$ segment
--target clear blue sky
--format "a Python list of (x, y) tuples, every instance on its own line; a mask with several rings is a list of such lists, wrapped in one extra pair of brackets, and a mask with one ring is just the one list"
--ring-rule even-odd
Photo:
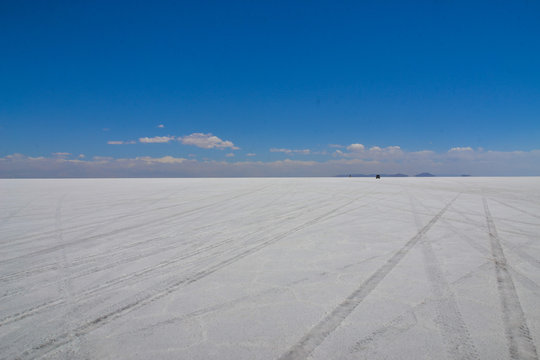
[[(524, 151), (531, 166), (521, 173), (540, 175), (540, 159), (534, 150), (540, 149), (540, 1), (417, 1), (353, 1), (349, 2), (321, 1), (220, 1), (122, 2), (102, 1), (1, 1), (0, 5), (0, 158), (16, 154), (28, 157), (75, 159), (91, 163), (96, 156), (116, 159), (161, 158), (188, 159), (194, 167), (207, 160), (231, 162), (315, 161), (322, 164), (344, 160), (383, 161), (389, 166), (380, 169), (394, 172), (389, 163), (404, 161), (369, 154), (370, 148), (400, 146), (400, 157), (419, 151), (433, 151), (430, 162), (448, 161), (448, 150), (468, 154), (467, 162), (481, 161), (488, 151), (499, 152), (502, 160), (514, 151)], [(6, 161), (0, 165), (0, 176), (18, 176)], [(395, 171), (435, 170), (427, 162), (425, 167), (395, 166)], [(168, 136), (172, 139), (165, 143), (143, 143), (140, 139)], [(211, 134), (226, 143), (212, 147), (205, 142)], [(466, 167), (437, 168), (444, 173), (471, 171)], [(184, 139), (195, 133), (202, 142), (197, 146)], [(356, 164), (350, 172), (378, 170)], [(350, 144), (362, 144), (365, 150), (357, 151)], [(128, 144), (108, 144), (111, 140)], [(207, 173), (217, 177), (219, 170)]]

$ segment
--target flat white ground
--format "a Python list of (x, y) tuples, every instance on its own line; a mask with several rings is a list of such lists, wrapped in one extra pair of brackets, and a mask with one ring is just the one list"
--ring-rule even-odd
[(538, 359), (540, 332), (540, 178), (336, 178), (266, 179), (142, 179), (0, 180), (0, 358), (89, 359), (519, 359)]

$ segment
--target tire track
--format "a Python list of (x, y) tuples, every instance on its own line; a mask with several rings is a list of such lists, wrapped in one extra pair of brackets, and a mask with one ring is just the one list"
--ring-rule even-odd
[[(87, 236), (93, 233), (98, 229), (103, 228), (116, 223), (126, 218), (136, 218), (139, 216), (144, 215), (151, 212), (155, 212), (164, 209), (168, 209), (180, 206), (183, 204), (177, 204), (173, 205), (163, 206), (159, 208), (150, 208), (153, 206), (164, 200), (168, 199), (178, 194), (181, 191), (177, 191), (168, 194), (164, 196), (152, 200), (148, 203), (138, 206), (137, 208), (113, 218), (107, 218), (106, 220), (100, 221), (96, 223), (87, 224), (85, 228), (81, 227), (74, 230), (83, 230), (84, 232), (77, 236), (83, 237)], [(145, 208), (142, 211), (141, 208)]]
[[(479, 355), (473, 342), (468, 329), (465, 323), (454, 294), (442, 270), (429, 238), (425, 238), (421, 243), (421, 248), (424, 260), (425, 271), (429, 281), (431, 290), (434, 297), (434, 303), (437, 315), (434, 319), (441, 333), (443, 342), (449, 355), (455, 359), (478, 359)], [(416, 206), (415, 201), (409, 193), (412, 208), (417, 228), (421, 229), (421, 222), (416, 212)]]
[[(178, 204), (163, 206), (158, 208), (141, 210), (138, 208), (126, 214), (121, 214), (113, 218), (108, 217), (104, 220), (100, 220), (97, 222), (87, 223), (78, 225), (68, 226), (62, 229), (65, 235), (69, 231), (84, 231), (88, 232), (94, 230), (99, 227), (106, 226), (112, 223), (115, 223), (122, 219), (129, 218), (135, 221), (137, 217), (146, 215), (149, 212), (155, 212), (161, 210), (167, 210), (184, 205), (184, 203)], [(38, 240), (46, 239), (55, 234), (55, 229), (47, 231), (43, 231), (37, 234), (32, 234), (17, 238), (13, 238), (9, 246), (18, 245), (23, 245), (26, 243), (34, 242)], [(264, 189), (271, 185), (268, 185), (250, 192), (237, 195), (231, 198), (226, 198), (204, 206), (203, 208), (218, 205), (227, 201), (233, 200), (244, 195), (248, 195), (254, 192)], [(158, 202), (164, 200), (166, 197), (150, 202), (150, 206)], [(199, 200), (197, 201), (203, 201), (208, 199), (212, 199), (212, 195)], [(25, 241), (14, 242), (18, 240), (27, 240)], [(175, 214), (180, 216), (183, 212)], [(201, 209), (196, 207), (195, 211)], [(104, 236), (108, 234), (107, 232)]]
[(418, 322), (413, 308), (400, 315), (392, 320), (384, 326), (377, 329), (365, 337), (356, 342), (354, 346), (350, 350), (350, 354), (367, 351), (369, 347), (380, 343), (384, 340), (386, 342), (391, 341), (396, 338), (401, 334), (416, 326)]
[(506, 203), (497, 199), (491, 198), (489, 199), (492, 200), (502, 205), (517, 211), (530, 216), (540, 219), (540, 216), (536, 214), (526, 211), (512, 205)]
[(405, 256), (410, 250), (431, 228), (442, 216), (459, 195), (458, 194), (442, 209), (414, 236), (400, 249), (381, 267), (373, 274), (356, 290), (351, 294), (327, 316), (315, 326), (284, 354), (279, 358), (280, 360), (299, 359), (306, 359), (326, 338), (331, 333), (339, 326), (342, 322), (379, 284), (395, 267)]
[[(156, 301), (178, 290), (183, 287), (202, 279), (259, 251), (289, 236), (310, 226), (314, 225), (327, 218), (338, 211), (358, 200), (359, 197), (351, 200), (346, 203), (291, 229), (273, 237), (205, 269), (184, 277), (176, 281), (165, 288), (158, 291), (144, 293), (139, 295), (137, 299), (124, 305), (120, 305), (115, 309), (79, 326), (71, 331), (75, 336), (80, 337), (104, 325), (133, 311)], [(21, 354), (20, 358), (29, 358), (41, 357), (71, 342), (69, 333), (63, 333)]]
[[(73, 246), (80, 243), (99, 239), (106, 236), (116, 235), (123, 232), (138, 229), (150, 225), (158, 225), (169, 222), (170, 220), (179, 216), (183, 216), (195, 213), (213, 206), (245, 196), (261, 190), (265, 187), (247, 193), (243, 193), (220, 201), (205, 205), (192, 209), (183, 211), (170, 215), (162, 217), (145, 222), (141, 222), (134, 225), (127, 226), (104, 233), (77, 239), (68, 243), (62, 246)], [(57, 245), (18, 256), (0, 261), (0, 264), (12, 263), (24, 258), (37, 256), (47, 254), (61, 249), (62, 245)]]
[(491, 247), (492, 254), (495, 265), (495, 269), (498, 289), (500, 297), (502, 312), (502, 318), (508, 343), (510, 359), (538, 360), (538, 354), (529, 330), (515, 287), (513, 280), (508, 269), (507, 262), (486, 198), (482, 197)]
[(525, 249), (521, 247), (514, 247), (510, 249), (510, 250), (520, 258), (531, 265), (539, 269), (540, 269), (540, 260), (530, 255), (530, 252)]
[(11, 212), (6, 216), (1, 219), (0, 220), (0, 227), (4, 226), (7, 222), (8, 222), (14, 217), (29, 206), (33, 201), (34, 200), (30, 200), (24, 205), (23, 206), (16, 209)]
[[(59, 264), (58, 268), (60, 273), (58, 281), (59, 293), (66, 305), (65, 307), (64, 320), (62, 324), (70, 339), (71, 345), (66, 355), (71, 357), (75, 355), (80, 348), (80, 342), (78, 337), (75, 337), (71, 330), (74, 322), (74, 313), (73, 288), (71, 280), (68, 273), (69, 264), (65, 247), (62, 247), (61, 253), (58, 260)], [(64, 241), (62, 233), (62, 205), (66, 196), (66, 194), (59, 199), (55, 214), (56, 241), (63, 246)]]
[[(166, 269), (181, 262), (202, 254), (206, 254), (206, 258), (211, 258), (221, 253), (207, 253), (212, 250), (218, 250), (222, 248), (226, 245), (238, 243), (238, 238), (230, 237), (218, 242), (212, 242), (203, 246), (193, 247), (192, 245), (200, 243), (196, 240), (186, 244), (191, 246), (188, 252), (171, 258), (161, 262), (144, 268), (138, 271), (120, 276), (85, 290), (74, 297), (74, 301), (77, 303), (91, 296), (95, 297), (100, 295), (106, 290), (114, 286), (116, 290), (120, 286), (132, 285), (149, 279), (156, 271)], [(0, 319), (0, 327), (23, 319), (37, 314), (41, 312), (64, 304), (63, 299), (54, 299)], [(131, 260), (135, 260), (161, 252), (165, 251), (176, 245), (172, 244), (167, 248), (161, 248), (149, 254), (141, 255), (137, 255), (138, 259), (125, 258), (110, 264), (105, 268), (111, 268), (125, 264)], [(317, 202), (316, 205), (296, 207), (286, 214), (274, 219), (279, 219), (290, 220), (295, 218), (294, 214), (305, 211), (307, 207), (316, 208), (327, 200), (321, 202)], [(259, 227), (254, 231), (244, 235), (239, 239), (241, 240), (252, 237), (261, 233), (264, 234), (276, 224), (271, 223), (262, 228)], [(97, 269), (84, 270), (71, 276), (70, 281), (79, 277), (92, 274), (96, 271), (102, 271), (104, 267)], [(1, 298), (8, 296), (15, 296), (26, 289), (22, 288), (3, 295)], [(235, 244), (239, 246), (232, 248), (232, 251), (236, 251), (244, 245), (241, 244)], [(135, 280), (135, 283), (131, 282), (126, 284), (129, 280)], [(329, 219), (337, 215), (335, 214), (326, 218)], [(44, 287), (49, 285), (43, 284)]]
[[(416, 318), (417, 311), (422, 311), (431, 304), (434, 299), (432, 297), (428, 297), (404, 313), (396, 317), (373, 331), (368, 335), (357, 341), (352, 348), (352, 352), (361, 352), (365, 351), (370, 347), (384, 340), (388, 341), (407, 331), (417, 323)], [(472, 270), (462, 276), (451, 283), (451, 285), (455, 286), (462, 283), (467, 280), (473, 275), (481, 272), (490, 270), (491, 260), (487, 260)], [(519, 273), (508, 265), (510, 271), (515, 274), (519, 281), (533, 288), (532, 291), (538, 290), (540, 286), (525, 276)]]
[[(191, 247), (188, 252), (163, 261), (156, 265), (151, 265), (136, 272), (127, 274), (110, 280), (88, 289), (76, 295), (75, 300), (77, 303), (90, 296), (99, 296), (106, 290), (114, 286), (125, 286), (126, 283), (133, 284), (133, 279), (137, 283), (147, 280), (158, 270), (163, 270), (181, 262), (199, 255), (204, 254), (211, 250), (218, 250), (226, 245), (238, 242), (238, 238), (228, 238), (218, 242), (213, 242), (203, 246)], [(63, 299), (53, 299), (35, 306), (0, 319), (0, 327), (40, 313), (64, 304)], [(319, 208), (320, 204), (325, 204), (327, 200), (323, 200), (306, 206), (295, 207), (284, 214), (272, 220), (281, 219), (288, 220), (296, 218), (295, 214), (305, 211), (309, 208)], [(240, 239), (250, 238), (260, 233), (265, 234), (268, 229), (272, 228), (276, 225), (272, 223), (261, 229), (260, 226), (257, 230), (244, 235)], [(130, 258), (125, 258), (111, 264), (112, 267), (124, 264)], [(87, 275), (88, 271), (82, 271), (72, 276), (72, 279)], [(12, 292), (4, 294), (4, 296), (14, 296), (21, 292), (14, 289)], [(198, 240), (194, 240), (186, 245), (200, 244)], [(206, 255), (206, 258), (210, 258), (219, 254), (211, 253)], [(231, 250), (236, 251), (244, 245), (239, 245)]]
[[(144, 215), (150, 211), (154, 212), (158, 210), (170, 209), (175, 207), (182, 206), (184, 203), (164, 206), (148, 210), (148, 207), (166, 199), (175, 194), (177, 194), (181, 191), (178, 191), (161, 198), (152, 200), (149, 204), (144, 204), (131, 211), (119, 215), (111, 219), (110, 216), (105, 216), (104, 220), (99, 220), (96, 222), (79, 224), (79, 225), (66, 226), (61, 230), (65, 233), (72, 231), (88, 230), (90, 228), (94, 228), (108, 225), (108, 224), (117, 222), (122, 219), (127, 218), (135, 218), (139, 216)], [(26, 243), (44, 239), (55, 234), (55, 229), (45, 231), (41, 231), (38, 233), (27, 234), (17, 238), (12, 238), (10, 246), (17, 245), (23, 245)], [(75, 216), (69, 219), (70, 222), (81, 217), (86, 217), (88, 213), (95, 213), (102, 210), (101, 202), (97, 202), (91, 209), (84, 208), (85, 213), (81, 215)], [(115, 208), (125, 203), (126, 206), (132, 203), (128, 201), (123, 203), (122, 202), (107, 206), (108, 209)], [(200, 200), (205, 200), (212, 197), (208, 197)], [(141, 210), (144, 205), (145, 209)], [(22, 240), (23, 241), (15, 242), (18, 240)]]
[[(154, 265), (149, 266), (138, 271), (120, 276), (102, 283), (91, 288), (85, 290), (77, 295), (75, 299), (76, 302), (82, 301), (90, 296), (94, 297), (100, 295), (105, 291), (113, 287), (116, 289), (125, 285), (131, 280), (135, 280), (135, 283), (132, 282), (126, 285), (132, 285), (146, 280), (152, 276), (156, 271), (168, 268), (182, 261), (187, 260), (211, 250), (218, 249), (227, 244), (231, 243), (235, 239), (229, 238), (220, 242), (208, 244), (210, 245), (197, 248), (187, 253), (177, 256)], [(23, 311), (11, 315), (0, 320), (0, 327), (11, 323), (19, 321), (42, 312), (65, 304), (65, 300), (60, 298), (46, 302)], [(120, 264), (115, 263), (111, 265), (117, 266), (124, 264), (126, 260), (121, 260)], [(88, 275), (84, 273), (79, 276)], [(73, 279), (79, 277), (74, 275)], [(215, 255), (213, 253), (208, 256)], [(253, 236), (253, 233), (248, 234)]]

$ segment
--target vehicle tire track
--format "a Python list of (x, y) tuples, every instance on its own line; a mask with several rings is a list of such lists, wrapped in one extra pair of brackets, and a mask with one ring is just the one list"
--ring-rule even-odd
[(352, 354), (365, 351), (370, 347), (383, 341), (391, 341), (400, 335), (413, 327), (418, 323), (414, 309), (411, 309), (395, 318), (381, 327), (375, 330), (365, 337), (356, 342), (350, 350), (351, 355)]
[[(71, 330), (74, 322), (73, 320), (74, 312), (73, 289), (72, 282), (69, 276), (68, 271), (69, 266), (65, 247), (62, 247), (61, 253), (59, 257), (59, 264), (58, 269), (60, 273), (58, 282), (59, 288), (59, 292), (66, 306), (62, 324), (69, 336), (71, 345), (66, 354), (67, 358), (68, 358), (78, 353), (79, 348), (79, 338), (74, 336)], [(59, 199), (55, 214), (55, 219), (56, 241), (63, 246), (64, 241), (62, 233), (62, 204), (64, 201), (65, 195)]]
[(538, 359), (537, 351), (529, 330), (519, 299), (514, 283), (508, 268), (506, 259), (486, 198), (482, 197), (493, 258), (495, 264), (495, 268), (498, 290), (500, 297), (502, 312), (502, 318), (508, 343), (510, 359), (516, 360), (521, 359), (529, 360)]
[[(212, 242), (206, 245), (190, 248), (188, 252), (171, 258), (161, 262), (144, 268), (134, 273), (129, 273), (102, 283), (91, 288), (86, 289), (82, 292), (74, 296), (74, 301), (77, 303), (91, 296), (93, 297), (101, 295), (104, 291), (114, 286), (116, 289), (131, 280), (135, 280), (138, 283), (146, 280), (152, 276), (156, 271), (166, 269), (178, 263), (206, 253), (208, 258), (219, 255), (214, 253), (207, 253), (212, 250), (220, 249), (224, 246), (238, 242), (237, 238), (231, 237), (218, 242)], [(64, 304), (64, 299), (53, 299), (19, 312), (0, 319), (0, 327), (35, 315), (41, 312)], [(264, 234), (276, 225), (272, 223), (242, 236), (241, 239), (249, 238), (261, 233)], [(295, 218), (294, 214), (307, 210), (305, 205), (293, 209), (288, 213), (277, 218), (280, 219), (289, 220)], [(81, 276), (88, 275), (88, 270), (73, 274), (69, 280), (73, 280)], [(124, 258), (116, 262), (109, 264), (113, 267), (125, 264), (129, 259)], [(15, 290), (8, 294), (4, 294), (3, 298), (7, 296), (13, 296), (25, 290), (22, 287), (19, 291)], [(236, 251), (244, 245), (236, 244), (240, 246), (232, 248), (232, 251)], [(189, 245), (197, 244), (199, 241), (192, 241)], [(336, 213), (327, 217), (327, 219), (334, 217)], [(159, 252), (167, 250), (162, 248)], [(143, 254), (138, 256), (144, 258)], [(130, 285), (135, 284), (131, 281)], [(320, 205), (321, 201), (316, 204)]]
[[(179, 192), (173, 192), (167, 196), (150, 202), (150, 204), (143, 204), (146, 208), (142, 211), (140, 206), (126, 213), (124, 213), (112, 218), (108, 216), (103, 220), (98, 220), (97, 222), (78, 224), (79, 225), (66, 226), (62, 229), (64, 233), (71, 231), (85, 231), (92, 228), (102, 227), (112, 223), (114, 223), (126, 218), (135, 218), (146, 215), (149, 211), (153, 212), (166, 209), (171, 209), (185, 204), (177, 204), (164, 206), (148, 210), (149, 207), (161, 201), (162, 201)], [(27, 234), (17, 238), (12, 238), (10, 246), (14, 245), (22, 245), (29, 242), (35, 242), (33, 241), (44, 239), (55, 234), (55, 229), (45, 231), (41, 231), (38, 233)], [(97, 209), (88, 210), (86, 211), (93, 213), (97, 212), (101, 210), (101, 206), (95, 206)], [(70, 221), (78, 218), (87, 216), (87, 213), (71, 218)], [(108, 209), (113, 208), (119, 205), (119, 203), (112, 205), (107, 205)], [(210, 199), (212, 197), (208, 197), (200, 200)]]
[[(261, 191), (264, 187), (247, 193), (243, 193), (217, 202), (201, 206), (193, 209), (181, 211), (181, 212), (151, 220), (146, 222), (141, 222), (134, 225), (127, 226), (104, 233), (77, 239), (62, 246), (73, 246), (80, 243), (99, 239), (106, 236), (116, 235), (123, 232), (138, 229), (150, 225), (159, 225), (164, 223), (168, 223), (171, 219), (181, 216), (189, 215), (222, 203), (236, 199), (240, 197), (248, 195), (257, 191)], [(47, 254), (61, 249), (62, 245), (56, 245), (51, 247), (39, 250), (0, 261), (0, 264), (12, 263), (21, 259), (31, 257)]]
[(316, 325), (285, 353), (279, 358), (280, 360), (299, 359), (306, 359), (326, 338), (331, 333), (340, 325), (343, 321), (381, 282), (395, 267), (416, 244), (431, 228), (443, 215), (446, 211), (457, 198), (459, 194), (445, 206), (414, 236), (401, 248), (382, 266), (365, 281), (326, 317)]
[[(379, 342), (391, 340), (400, 334), (406, 332), (417, 324), (416, 315), (418, 311), (424, 311), (426, 307), (430, 306), (435, 299), (432, 297), (427, 297), (419, 303), (415, 305), (410, 309), (399, 315), (383, 325), (369, 333), (370, 334), (358, 340), (352, 348), (352, 352), (361, 352), (365, 351), (374, 344)], [(487, 271), (491, 262), (488, 260), (452, 282), (451, 285), (455, 286), (467, 280), (473, 275), (482, 271)], [(390, 337), (388, 339), (387, 333)]]
[[(373, 331), (368, 335), (357, 341), (352, 348), (352, 352), (361, 352), (365, 351), (374, 344), (380, 342), (384, 339), (386, 341), (390, 340), (400, 334), (407, 331), (416, 324), (416, 320), (411, 321), (411, 318), (416, 319), (416, 312), (424, 310), (428, 306), (435, 300), (431, 297), (428, 297), (404, 313), (399, 315)], [(490, 270), (487, 266), (492, 264), (492, 260), (487, 260), (472, 270), (452, 282), (451, 285), (456, 286), (471, 278), (471, 276), (480, 272)], [(529, 288), (533, 291), (537, 291), (540, 286), (522, 274), (518, 272), (507, 264), (507, 266), (520, 282)]]
[(32, 202), (34, 200), (29, 200), (31, 201), (26, 202), (26, 204), (21, 207), (18, 208), (9, 213), (8, 215), (0, 219), (0, 227), (4, 226), (7, 222), (8, 222), (14, 217), (29, 206)]
[[(430, 239), (426, 237), (421, 243), (421, 248), (424, 260), (425, 271), (429, 281), (431, 290), (434, 297), (434, 303), (437, 314), (434, 320), (438, 327), (441, 333), (443, 342), (451, 358), (456, 359), (478, 359), (479, 356), (468, 329), (465, 323), (454, 294), (442, 270), (439, 262), (431, 244)], [(416, 200), (409, 194), (412, 207), (417, 228), (421, 230), (421, 222), (416, 212)]]
[[(109, 218), (96, 222), (70, 226), (66, 227), (62, 229), (64, 233), (71, 231), (85, 231), (89, 229), (93, 229), (117, 222), (122, 219), (127, 218), (131, 218), (134, 220), (140, 216), (145, 216), (150, 210), (138, 210), (120, 215), (111, 219)], [(255, 190), (230, 197), (193, 209), (187, 210), (167, 216), (167, 220), (175, 216), (182, 215), (186, 212), (190, 213), (205, 209), (209, 207), (219, 205), (222, 203), (262, 190), (263, 190), (271, 185), (267, 185)], [(37, 234), (26, 235), (26, 236), (19, 238), (13, 238), (10, 245), (21, 245), (25, 243), (45, 239), (55, 234), (55, 229), (48, 231), (43, 231)], [(155, 212), (159, 210), (175, 208), (184, 204), (174, 204), (152, 209), (151, 212)], [(142, 226), (150, 225), (157, 221), (161, 220), (163, 218), (159, 218), (143, 224)], [(106, 236), (110, 233), (105, 233), (104, 234), (100, 234), (97, 236)], [(126, 230), (130, 230), (133, 225), (125, 228)], [(201, 200), (211, 199), (213, 197), (207, 197)], [(26, 241), (15, 242), (18, 240), (23, 240), (29, 239)], [(138, 228), (140, 224), (134, 226)], [(9, 261), (9, 259), (1, 261)]]
[[(203, 270), (198, 271), (190, 276), (186, 276), (176, 281), (165, 288), (158, 291), (140, 294), (136, 300), (120, 306), (113, 310), (85, 323), (78, 327), (72, 330), (73, 334), (78, 337), (82, 336), (104, 325), (133, 311), (156, 301), (174, 292), (183, 287), (202, 279), (259, 251), (289, 236), (310, 226), (314, 225), (327, 218), (333, 214), (356, 201), (359, 198), (354, 198), (346, 203), (289, 230), (275, 236), (235, 255)], [(29, 358), (41, 357), (69, 343), (70, 339), (70, 333), (63, 333), (21, 354), (19, 358)]]
[(502, 205), (517, 211), (530, 216), (533, 217), (540, 219), (540, 216), (536, 214), (530, 212), (519, 208), (515, 206), (511, 205), (499, 200), (494, 198), (490, 198), (490, 200), (494, 201)]

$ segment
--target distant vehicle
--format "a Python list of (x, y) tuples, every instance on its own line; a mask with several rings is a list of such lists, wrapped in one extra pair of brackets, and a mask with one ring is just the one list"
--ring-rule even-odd
[(376, 179), (380, 179), (380, 175), (378, 173), (376, 176)]

